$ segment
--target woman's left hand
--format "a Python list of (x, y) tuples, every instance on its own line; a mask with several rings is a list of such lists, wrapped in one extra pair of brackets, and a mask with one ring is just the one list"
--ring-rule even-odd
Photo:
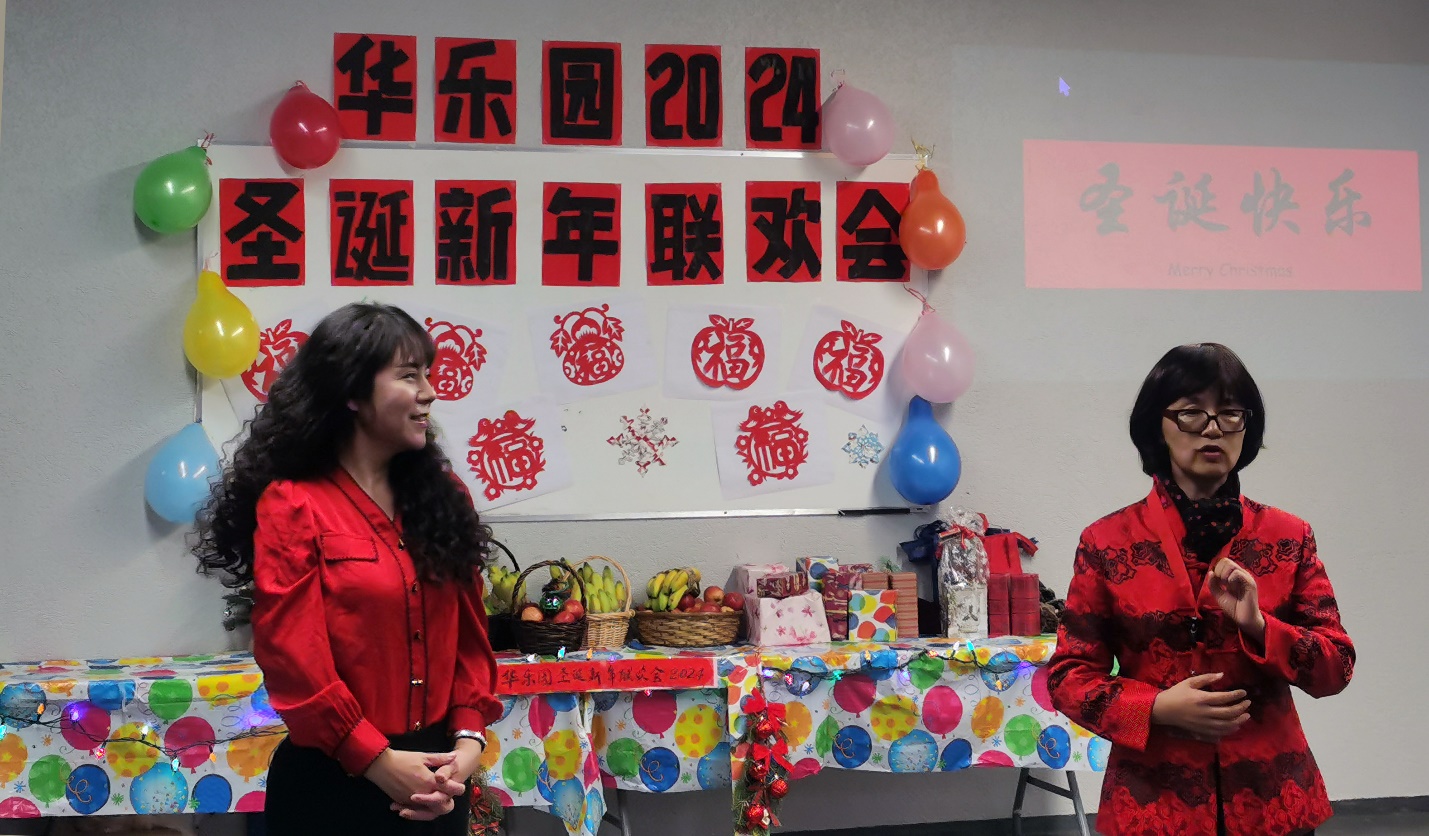
[(1223, 558), (1214, 566), (1210, 579), (1210, 589), (1220, 607), (1236, 623), (1240, 630), (1259, 640), (1265, 629), (1264, 617), (1259, 606), (1257, 582), (1251, 573), (1231, 559)]
[(428, 814), (435, 813), (439, 815), (451, 810), (452, 799), (460, 796), (466, 792), (466, 781), (478, 770), (484, 749), (477, 741), (464, 739), (459, 741), (453, 751), (455, 758), (452, 763), (441, 766), (435, 772), (438, 788), (432, 793), (412, 796), (410, 805), (405, 805), (406, 813), (399, 804), (392, 807), (405, 817), (417, 820), (429, 820)]

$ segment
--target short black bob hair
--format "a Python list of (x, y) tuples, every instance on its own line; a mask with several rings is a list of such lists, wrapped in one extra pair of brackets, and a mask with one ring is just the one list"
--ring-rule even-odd
[(1265, 409), (1260, 391), (1241, 359), (1228, 347), (1213, 342), (1178, 346), (1168, 351), (1158, 362), (1145, 379), (1132, 410), (1129, 423), (1130, 435), (1141, 457), (1143, 471), (1149, 475), (1170, 475), (1171, 464), (1162, 426), (1164, 411), (1179, 399), (1193, 397), (1209, 390), (1223, 403), (1233, 403), (1250, 410), (1242, 452), (1233, 470), (1238, 472), (1253, 462), (1263, 445), (1265, 426)]

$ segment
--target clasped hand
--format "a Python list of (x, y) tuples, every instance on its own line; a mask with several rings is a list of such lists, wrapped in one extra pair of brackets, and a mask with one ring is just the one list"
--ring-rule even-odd
[(416, 821), (429, 821), (451, 812), (456, 798), (466, 792), (466, 781), (476, 770), (481, 752), (480, 745), (476, 744), (445, 753), (408, 752), (389, 749), (383, 752), (364, 775), (385, 792), (392, 801), (391, 809), (405, 819)]

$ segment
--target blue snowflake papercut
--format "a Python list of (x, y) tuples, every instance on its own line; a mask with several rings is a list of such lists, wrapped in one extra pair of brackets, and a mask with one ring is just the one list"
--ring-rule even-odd
[(865, 425), (861, 425), (858, 431), (849, 433), (847, 443), (841, 448), (849, 457), (850, 463), (865, 468), (880, 461), (882, 453), (885, 449), (877, 433), (872, 431)]

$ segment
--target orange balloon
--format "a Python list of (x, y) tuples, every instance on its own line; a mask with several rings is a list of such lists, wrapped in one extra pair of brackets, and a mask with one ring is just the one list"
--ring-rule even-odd
[(926, 270), (944, 269), (960, 256), (966, 242), (966, 230), (964, 221), (957, 207), (939, 190), (937, 176), (925, 168), (916, 175), (910, 187), (910, 201), (903, 213), (899, 231), (901, 245), (913, 264)]

